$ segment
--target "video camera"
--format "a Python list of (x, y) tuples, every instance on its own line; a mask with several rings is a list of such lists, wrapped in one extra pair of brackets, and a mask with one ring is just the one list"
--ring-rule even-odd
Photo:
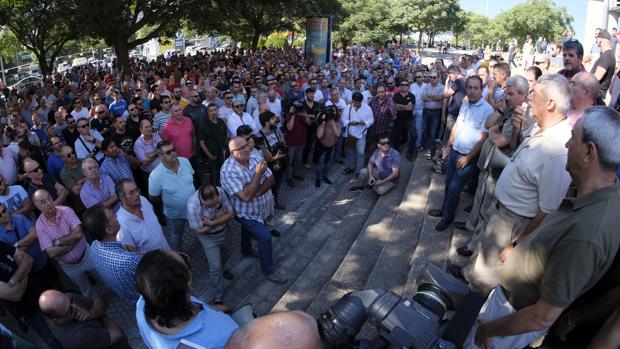
[(318, 113), (316, 120), (318, 125), (322, 124), (324, 122), (337, 119), (338, 112), (335, 106), (326, 106), (322, 111)]
[[(358, 291), (349, 293), (339, 300), (317, 320), (319, 330), (324, 348), (334, 349), (347, 348), (404, 348), (427, 349), (436, 348), (449, 349), (462, 347), (485, 299), (480, 294), (471, 292), (467, 286), (430, 263), (423, 268), (418, 280), (418, 290), (412, 299), (401, 298), (393, 292), (380, 289)], [(366, 320), (378, 330), (379, 336), (371, 340), (357, 340), (355, 339)]]

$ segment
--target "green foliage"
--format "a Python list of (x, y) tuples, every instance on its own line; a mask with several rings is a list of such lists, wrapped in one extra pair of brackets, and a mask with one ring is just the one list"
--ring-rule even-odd
[(468, 19), (467, 24), (463, 26), (463, 30), (460, 35), (467, 47), (474, 48), (483, 47), (487, 44), (491, 44), (491, 42), (496, 36), (492, 35), (493, 31), (492, 24), (493, 23), (488, 17), (472, 12), (466, 12), (464, 17)]
[(348, 15), (334, 34), (334, 41), (341, 46), (345, 46), (350, 44), (369, 45), (375, 46), (382, 45), (392, 37), (395, 33), (394, 19), (396, 11), (391, 9), (397, 4), (394, 0), (351, 0), (343, 3), (343, 7)]
[(10, 30), (21, 44), (34, 53), (37, 58), (42, 74), (50, 73), (55, 59), (68, 41), (76, 38), (80, 32), (80, 21), (75, 17), (68, 15), (76, 10), (75, 3), (69, 0), (0, 0), (0, 23)]
[(525, 39), (526, 35), (531, 34), (535, 41), (538, 36), (546, 37), (548, 41), (560, 40), (563, 33), (568, 27), (572, 29), (571, 25), (573, 18), (564, 7), (559, 7), (551, 0), (530, 0), (527, 2), (516, 6), (509, 10), (498, 15), (494, 20), (501, 29), (498, 34), (501, 39), (505, 42), (514, 36), (521, 42)]
[(0, 56), (4, 58), (5, 65), (8, 60), (13, 59), (15, 55), (19, 52), (23, 50), (22, 45), (17, 39), (15, 35), (10, 31), (4, 31), (0, 33)]
[(288, 47), (287, 39), (288, 37), (288, 33), (284, 32), (277, 32), (275, 33), (271, 33), (267, 38), (264, 44), (264, 47), (271, 48), (281, 49), (287, 47)]

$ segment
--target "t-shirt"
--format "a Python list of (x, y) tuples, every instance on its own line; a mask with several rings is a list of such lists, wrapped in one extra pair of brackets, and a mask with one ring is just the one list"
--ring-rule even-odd
[(127, 154), (132, 155), (134, 152), (133, 146), (134, 142), (137, 137), (133, 137), (127, 130), (122, 134), (120, 134), (115, 131), (112, 133), (111, 138), (116, 144), (119, 148), (123, 150)]
[(455, 92), (451, 99), (450, 103), (448, 107), (448, 113), (454, 116), (458, 115), (464, 98), (466, 94), (466, 79), (460, 78), (455, 80), (450, 84), (450, 88)]
[(18, 266), (14, 258), (15, 252), (15, 248), (9, 244), (0, 241), (0, 263), (2, 264), (2, 268), (0, 268), (0, 281), (7, 283), (13, 275), (18, 268)]
[[(404, 96), (400, 93), (398, 93), (393, 96), (393, 100), (395, 104), (406, 105), (410, 103), (415, 107), (416, 102), (415, 97), (412, 93), (408, 92), (406, 96)], [(403, 110), (401, 111), (397, 111), (397, 121), (403, 122), (406, 121), (411, 120), (412, 116), (412, 110), (409, 111)]]
[(302, 146), (306, 144), (307, 137), (306, 132), (306, 125), (304, 121), (305, 117), (300, 117), (293, 113), (288, 115), (286, 119), (286, 123), (290, 122), (290, 118), (296, 118), (293, 126), (292, 130), (287, 130), (285, 137), (286, 143), (290, 146)]
[(223, 157), (223, 150), (226, 149), (227, 129), (226, 124), (223, 119), (217, 118), (215, 123), (209, 119), (201, 123), (199, 131), (199, 140), (204, 142), (211, 155), (219, 157)]
[(58, 196), (55, 186), (56, 182), (53, 177), (48, 174), (44, 174), (41, 185), (36, 184), (30, 181), (28, 185), (28, 196), (32, 196), (36, 190), (41, 189), (45, 189), (52, 197), (55, 201)]
[(599, 80), (600, 85), (599, 94), (600, 92), (600, 97), (604, 99), (613, 77), (616, 66), (615, 58), (613, 50), (607, 50), (601, 54), (598, 60), (592, 65), (591, 73), (594, 74), (599, 66), (600, 67), (606, 69), (604, 76)]
[(4, 204), (10, 213), (12, 213), (22, 208), (24, 202), (28, 197), (28, 195), (24, 189), (21, 185), (12, 185), (8, 187), (8, 191), (6, 195), (0, 195), (0, 203)]
[[(65, 349), (78, 349), (87, 348), (91, 349), (108, 348), (111, 344), (111, 338), (107, 329), (105, 329), (99, 320), (88, 320), (83, 322), (73, 321), (67, 324), (61, 325), (57, 323), (47, 320), (49, 326), (54, 335), (59, 341)], [(85, 309), (90, 310), (93, 305), (93, 300), (89, 298), (76, 294), (67, 294), (73, 303)]]
[(500, 284), (511, 293), (511, 304), (517, 309), (535, 304), (540, 297), (552, 305), (561, 308), (566, 308), (579, 296), (596, 284), (611, 266), (620, 245), (620, 236), (617, 232), (617, 228), (620, 224), (620, 186), (617, 181), (613, 186), (601, 189), (577, 198), (568, 196), (562, 203), (557, 211), (549, 214), (537, 229), (519, 244), (512, 252), (504, 264), (500, 278)]
[(375, 150), (368, 163), (371, 164), (378, 170), (379, 174), (379, 179), (382, 180), (386, 178), (391, 175), (394, 169), (400, 169), (401, 161), (401, 155), (396, 149), (390, 148), (390, 151), (384, 155), (379, 149)]

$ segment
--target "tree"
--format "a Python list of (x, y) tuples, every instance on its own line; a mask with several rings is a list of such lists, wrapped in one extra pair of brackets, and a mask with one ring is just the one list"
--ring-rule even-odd
[(0, 57), (4, 57), (4, 66), (7, 67), (9, 66), (8, 62), (13, 61), (13, 65), (15, 62), (15, 55), (22, 51), (22, 44), (20, 43), (12, 32), (7, 30), (8, 31), (0, 31)]
[(412, 1), (404, 1), (399, 4), (405, 9), (404, 14), (408, 23), (410, 23), (411, 29), (418, 31), (419, 35), (418, 44), (421, 45), (422, 38), (422, 34), (426, 32), (430, 36), (442, 32), (450, 31), (453, 27), (452, 23), (456, 22), (461, 11), (458, 0), (414, 0)]
[(564, 31), (568, 28), (572, 30), (572, 24), (573, 18), (564, 7), (558, 7), (552, 0), (529, 0), (528, 2), (514, 6), (513, 8), (505, 12), (499, 14), (494, 20), (499, 28), (499, 37), (505, 42), (509, 41), (511, 37), (517, 37), (522, 43), (527, 35), (532, 35), (535, 41), (537, 36), (545, 37), (549, 41), (560, 40)]
[(233, 1), (211, 0), (197, 3), (192, 9), (190, 16), (190, 21), (204, 32), (224, 34), (231, 36), (234, 40), (247, 44), (252, 48), (256, 49), (261, 35), (266, 36), (273, 32), (286, 31), (293, 31), (305, 17), (313, 15), (331, 15), (338, 18), (342, 13), (342, 7), (339, 1), (327, 0), (242, 0)]
[(403, 32), (399, 26), (400, 22), (395, 21), (397, 14), (396, 10), (392, 10), (395, 4), (394, 0), (354, 0), (348, 1), (343, 4), (345, 10), (349, 15), (340, 25), (334, 36), (334, 40), (344, 47), (352, 43), (373, 46), (382, 45), (394, 35), (399, 35)]
[(68, 0), (0, 0), (0, 25), (5, 25), (14, 35), (16, 39), (36, 56), (40, 69), (43, 75), (51, 73), (53, 69), (55, 59), (68, 41), (77, 38), (80, 33), (80, 23), (74, 17), (69, 14), (76, 10), (75, 4)]
[(169, 0), (78, 0), (80, 12), (75, 15), (86, 20), (84, 28), (91, 36), (103, 39), (109, 45), (113, 46), (116, 54), (117, 64), (121, 76), (128, 74), (129, 60), (129, 50), (163, 34), (172, 35), (180, 26), (181, 20), (185, 18), (186, 14), (194, 5), (191, 1)]
[(471, 12), (466, 12), (463, 17), (467, 17), (467, 24), (463, 26), (463, 30), (460, 34), (460, 36), (466, 38), (467, 47), (482, 47), (491, 41), (494, 36), (492, 36), (491, 27), (492, 22), (488, 17)]

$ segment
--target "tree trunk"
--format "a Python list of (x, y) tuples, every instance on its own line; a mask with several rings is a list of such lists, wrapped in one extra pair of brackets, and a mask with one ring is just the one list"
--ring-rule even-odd
[(53, 62), (51, 62), (51, 68), (45, 56), (45, 53), (35, 53), (39, 66), (42, 76), (53, 73)]
[(421, 55), (423, 47), (422, 38), (423, 33), (420, 29), (419, 33), (418, 46), (418, 51), (421, 58)]
[(258, 29), (254, 28), (254, 32), (252, 38), (251, 46), (252, 50), (256, 51), (258, 47), (258, 44), (260, 36), (260, 32)]
[(117, 71), (121, 80), (126, 76), (125, 75), (129, 73), (129, 46), (127, 38), (119, 36), (114, 39), (113, 45), (116, 56)]

